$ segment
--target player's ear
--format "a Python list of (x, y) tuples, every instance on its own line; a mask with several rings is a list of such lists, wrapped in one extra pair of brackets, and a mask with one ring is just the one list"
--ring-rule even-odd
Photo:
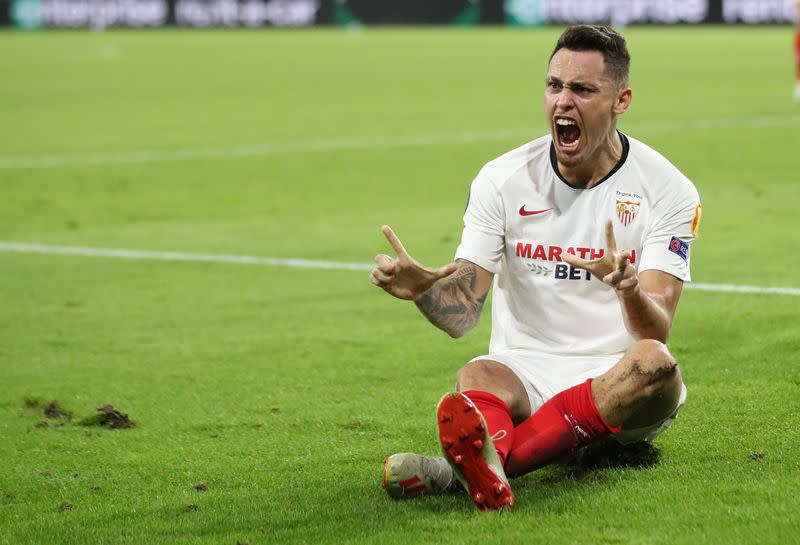
[(629, 107), (632, 100), (632, 92), (631, 88), (625, 86), (619, 89), (614, 105), (613, 110), (614, 115), (620, 115), (626, 112)]

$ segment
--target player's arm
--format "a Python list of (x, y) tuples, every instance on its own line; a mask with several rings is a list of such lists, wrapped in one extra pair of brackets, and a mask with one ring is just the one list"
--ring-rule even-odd
[(492, 282), (493, 274), (480, 266), (462, 259), (456, 261), (458, 268), (455, 273), (444, 281), (436, 283), (419, 297), (415, 302), (417, 306), (430, 322), (447, 333), (454, 338), (461, 337), (473, 328), (477, 323)]
[(562, 257), (568, 264), (585, 269), (614, 289), (620, 303), (626, 327), (631, 334), (638, 339), (653, 339), (666, 342), (669, 334), (677, 305), (682, 289), (682, 281), (670, 274), (656, 270), (648, 270), (639, 275), (634, 265), (630, 264), (630, 253), (626, 251), (618, 252), (613, 232), (613, 223), (609, 220), (605, 225), (607, 251), (602, 258), (591, 260), (584, 260), (572, 254), (566, 254)]
[(397, 298), (414, 301), (422, 313), (435, 325), (455, 338), (460, 337), (474, 327), (477, 322), (492, 280), (492, 273), (470, 262), (462, 260), (434, 269), (424, 267), (409, 255), (396, 235), (389, 226), (383, 226), (382, 231), (398, 257), (394, 258), (381, 253), (375, 257), (376, 267), (371, 271), (370, 281), (374, 284)]
[[(629, 274), (628, 279), (632, 282), (626, 282), (626, 287), (622, 288), (617, 285), (611, 284), (615, 289), (621, 306), (626, 327), (636, 339), (654, 339), (663, 342), (667, 341), (678, 302), (682, 291), (683, 281), (670, 274), (657, 270), (648, 270), (637, 275), (635, 267), (627, 261), (621, 275)], [(633, 274), (629, 272), (632, 268)]]

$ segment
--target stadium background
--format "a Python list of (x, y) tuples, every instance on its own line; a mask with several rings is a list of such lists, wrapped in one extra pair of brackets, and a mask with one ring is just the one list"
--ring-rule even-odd
[[(0, 1), (0, 197), (0, 544), (472, 543), (697, 545), (798, 543), (800, 532), (800, 388), (798, 318), (800, 232), (797, 228), (799, 111), (792, 99), (791, 0), (467, 2), (157, 1)], [(490, 320), (457, 342), (430, 327), (414, 308), (385, 296), (366, 279), (373, 254), (389, 251), (378, 227), (389, 222), (418, 260), (434, 267), (452, 259), (470, 181), (484, 162), (546, 131), (539, 107), (545, 61), (564, 22), (623, 23), (632, 50), (634, 101), (620, 128), (663, 153), (698, 185), (705, 214), (693, 255), (693, 281), (684, 291), (670, 342), (689, 387), (689, 400), (672, 429), (659, 440), (661, 459), (656, 465), (582, 471), (555, 465), (514, 482), (519, 507), (507, 517), (482, 517), (463, 496), (394, 503), (379, 489), (382, 456), (404, 450), (435, 454), (433, 409), (461, 364), (486, 349)], [(96, 409), (108, 404), (129, 415), (136, 427), (114, 430), (98, 424)], [(150, 28), (168, 23), (259, 28)]]
[(0, 4), (0, 23), (26, 28), (51, 27), (155, 27), (168, 25), (187, 26), (304, 26), (316, 24), (356, 25), (361, 24), (496, 24), (529, 25), (606, 22), (618, 26), (632, 24), (696, 24), (747, 23), (752, 24), (791, 23), (795, 20), (792, 0), (458, 0), (176, 0), (3, 0)]

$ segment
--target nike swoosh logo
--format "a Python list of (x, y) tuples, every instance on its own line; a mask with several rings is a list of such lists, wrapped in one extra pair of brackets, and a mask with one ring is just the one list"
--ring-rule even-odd
[(525, 210), (525, 205), (522, 205), (520, 209), (519, 210), (519, 214), (522, 216), (529, 216), (541, 214), (547, 212), (554, 209), (550, 208), (541, 210)]

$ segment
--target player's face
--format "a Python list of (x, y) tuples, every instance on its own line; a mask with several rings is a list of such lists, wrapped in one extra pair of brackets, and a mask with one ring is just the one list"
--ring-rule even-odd
[(610, 146), (614, 133), (616, 117), (625, 111), (630, 101), (630, 89), (622, 88), (606, 75), (602, 52), (594, 51), (577, 52), (561, 48), (552, 58), (549, 65), (544, 96), (544, 110), (549, 123), (558, 161), (562, 165), (569, 168), (579, 167), (598, 156), (598, 151), (604, 151), (604, 146)]

